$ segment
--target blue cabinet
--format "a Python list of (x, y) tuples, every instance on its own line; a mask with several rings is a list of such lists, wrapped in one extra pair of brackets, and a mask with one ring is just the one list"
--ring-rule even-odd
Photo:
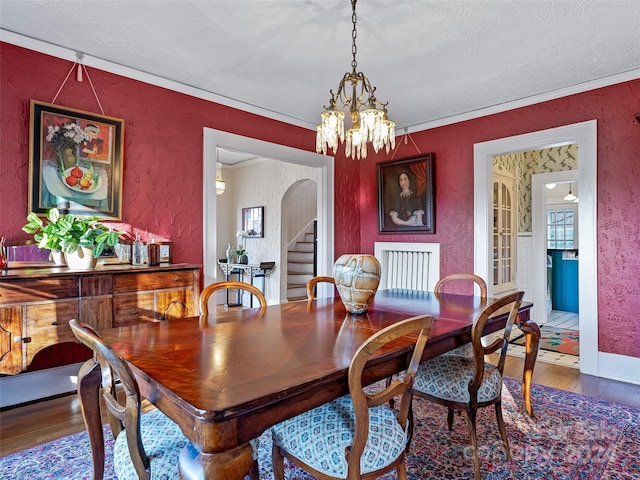
[[(579, 298), (578, 263), (577, 252), (573, 251), (549, 250), (548, 252), (552, 257), (552, 268), (551, 295), (552, 309), (562, 311), (575, 312), (579, 312)], [(575, 258), (566, 258), (567, 256), (571, 257), (575, 254)]]

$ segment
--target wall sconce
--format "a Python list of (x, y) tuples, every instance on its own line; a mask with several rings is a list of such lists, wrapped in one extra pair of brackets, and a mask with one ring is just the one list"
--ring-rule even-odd
[(224, 193), (226, 185), (222, 177), (221, 168), (222, 170), (222, 165), (220, 162), (216, 162), (216, 195), (221, 195)]

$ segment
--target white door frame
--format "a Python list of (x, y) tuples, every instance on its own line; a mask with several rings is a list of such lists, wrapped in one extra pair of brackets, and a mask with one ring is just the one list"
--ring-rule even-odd
[[(533, 279), (532, 286), (532, 300), (535, 305), (545, 305), (545, 308), (536, 310), (536, 323), (543, 324), (547, 322), (546, 297), (547, 283), (542, 281), (547, 278), (546, 247), (547, 206), (546, 199), (546, 184), (573, 181), (578, 181), (578, 170), (567, 170), (532, 175), (532, 255), (535, 260), (532, 264)], [(580, 248), (580, 219), (578, 218), (577, 226), (578, 244)], [(580, 312), (580, 323), (582, 323), (582, 312)], [(579, 190), (573, 193), (579, 195)], [(578, 208), (578, 216), (580, 209), (580, 204)]]
[(204, 286), (219, 280), (221, 275), (217, 262), (217, 214), (216, 210), (217, 198), (215, 191), (216, 170), (217, 148), (250, 153), (263, 158), (273, 159), (295, 164), (318, 168), (317, 185), (318, 253), (318, 275), (332, 275), (334, 252), (334, 158), (303, 150), (204, 127), (203, 147), (203, 228)]
[[(602, 370), (600, 363), (602, 357), (598, 351), (597, 245), (596, 188), (597, 166), (597, 151), (596, 120), (475, 144), (474, 149), (474, 212), (475, 234), (474, 269), (476, 274), (486, 279), (490, 297), (492, 293), (493, 277), (490, 252), (492, 237), (491, 223), (493, 156), (516, 152), (534, 150), (569, 144), (578, 144), (578, 178), (580, 189), (579, 223), (580, 227), (579, 271), (580, 351), (580, 369), (582, 373), (608, 377)], [(537, 288), (534, 292), (525, 292), (525, 298), (535, 303), (531, 313), (533, 319), (542, 318), (542, 311), (546, 315), (546, 301), (541, 301)], [(537, 261), (533, 274), (533, 285), (546, 285), (546, 270), (543, 263)], [(534, 232), (534, 258), (544, 255), (544, 245), (536, 241)]]

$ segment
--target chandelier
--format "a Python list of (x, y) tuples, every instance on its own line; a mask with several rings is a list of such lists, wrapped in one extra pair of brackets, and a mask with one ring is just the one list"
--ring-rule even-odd
[[(383, 103), (377, 100), (375, 96), (376, 89), (362, 72), (357, 72), (357, 66), (356, 55), (357, 51), (356, 42), (357, 33), (356, 26), (356, 0), (351, 0), (352, 8), (352, 71), (345, 74), (340, 82), (337, 92), (330, 90), (331, 97), (329, 101), (329, 105), (321, 114), (321, 123), (317, 125), (316, 152), (326, 154), (330, 148), (335, 155), (339, 142), (344, 142), (346, 156), (356, 159), (367, 158), (367, 143), (371, 142), (376, 154), (383, 146), (387, 152), (395, 147), (395, 123), (388, 118), (386, 107), (388, 103)], [(342, 108), (346, 109), (351, 116), (352, 126), (344, 133), (344, 121), (345, 113)], [(338, 108), (337, 102), (341, 102), (341, 109)]]

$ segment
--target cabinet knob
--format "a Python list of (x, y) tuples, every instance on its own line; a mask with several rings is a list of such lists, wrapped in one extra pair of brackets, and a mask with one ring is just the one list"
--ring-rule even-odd
[(176, 282), (177, 282), (181, 279), (178, 277), (174, 277), (173, 281)]
[(58, 322), (56, 321), (54, 321), (50, 324), (53, 326), (57, 326), (58, 324)]
[(131, 312), (131, 315), (138, 315), (139, 313), (139, 311), (135, 310)]

